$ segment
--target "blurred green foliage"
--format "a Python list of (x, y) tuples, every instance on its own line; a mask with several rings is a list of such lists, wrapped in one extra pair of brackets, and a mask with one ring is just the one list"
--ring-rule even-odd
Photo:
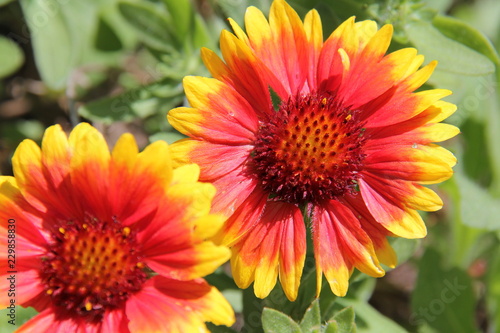
[[(462, 135), (444, 144), (459, 158), (455, 176), (437, 189), (447, 204), (442, 211), (426, 215), (430, 235), (422, 242), (400, 239), (392, 240), (402, 266), (378, 281), (355, 272), (347, 298), (336, 298), (324, 285), (319, 301), (315, 301), (315, 266), (307, 264), (297, 302), (287, 302), (279, 286), (264, 300), (256, 299), (251, 290), (239, 291), (225, 272), (219, 271), (207, 279), (221, 289), (245, 321), (243, 330), (240, 323), (232, 329), (210, 325), (212, 332), (380, 332), (382, 326), (386, 332), (500, 332), (500, 124), (499, 93), (500, 2), (496, 0), (457, 1), (447, 0), (289, 0), (301, 16), (313, 7), (321, 14), (325, 36), (349, 16), (394, 24), (395, 32), (391, 50), (414, 45), (429, 60), (438, 60), (439, 64), (428, 85), (452, 90), (454, 94), (446, 99), (458, 105), (458, 112), (446, 121), (461, 127)], [(142, 145), (155, 140), (175, 141), (183, 136), (166, 123), (165, 114), (172, 108), (186, 103), (182, 87), (182, 78), (187, 75), (209, 75), (199, 58), (199, 48), (205, 46), (218, 52), (218, 39), (221, 29), (229, 29), (226, 18), (231, 17), (242, 26), (246, 7), (254, 4), (267, 14), (272, 0), (101, 0), (85, 1), (63, 0), (0, 0), (0, 170), (3, 175), (11, 172), (10, 159), (18, 143), (25, 138), (40, 139), (45, 127), (60, 122), (66, 129), (83, 120), (92, 122), (102, 130), (111, 144), (124, 131), (132, 131)], [(18, 309), (18, 324), (33, 315), (35, 311)], [(0, 332), (10, 332), (3, 311)]]

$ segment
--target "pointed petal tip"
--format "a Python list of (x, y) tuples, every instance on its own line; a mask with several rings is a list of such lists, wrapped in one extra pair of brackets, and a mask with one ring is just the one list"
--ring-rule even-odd
[(328, 281), (330, 286), (331, 290), (336, 296), (343, 297), (347, 294), (348, 288), (348, 283), (340, 283), (339, 281), (335, 280), (331, 281)]

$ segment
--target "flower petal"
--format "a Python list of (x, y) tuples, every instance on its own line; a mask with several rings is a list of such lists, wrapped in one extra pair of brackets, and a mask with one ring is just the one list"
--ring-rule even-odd
[(170, 332), (174, 333), (195, 332), (208, 332), (204, 322), (211, 321), (217, 324), (233, 325), (234, 319), (234, 314), (229, 304), (215, 288), (209, 286), (205, 281), (200, 279), (191, 281), (178, 281), (159, 276), (156, 276), (149, 280), (141, 291), (133, 296), (127, 301), (126, 308), (127, 317), (130, 319), (129, 328), (131, 332)]
[(306, 232), (302, 214), (296, 206), (283, 203), (273, 202), (266, 207), (266, 211), (270, 211), (274, 208), (282, 217), (278, 216), (276, 220), (282, 224), (281, 229), (282, 236), (281, 237), (279, 267), (279, 278), (285, 294), (290, 301), (294, 301), (297, 297), (299, 287), (303, 270), (306, 253)]
[(367, 148), (371, 149), (375, 147), (386, 148), (388, 144), (395, 145), (401, 145), (426, 144), (434, 142), (439, 142), (447, 140), (455, 136), (460, 133), (460, 130), (456, 127), (452, 125), (443, 123), (427, 123), (429, 118), (425, 117), (416, 120), (416, 117), (404, 122), (379, 128), (368, 129), (366, 135), (370, 135), (370, 140), (367, 144)]
[[(84, 211), (92, 212), (94, 217), (101, 219), (105, 219), (110, 217), (108, 200), (104, 199), (109, 190), (110, 168), (109, 170), (110, 153), (106, 142), (103, 136), (96, 129), (85, 123), (81, 123), (72, 131), (69, 137), (69, 144), (73, 151), (73, 155), (70, 164), (70, 175), (73, 188), (79, 188), (78, 192), (72, 190), (72, 200), (82, 203), (85, 207), (80, 208)], [(66, 220), (80, 218), (86, 215), (81, 211), (73, 211), (66, 214)]]
[[(170, 111), (167, 117), (171, 124), (175, 126), (183, 133), (192, 137), (207, 140), (212, 142), (235, 143), (250, 143), (254, 138), (254, 132), (256, 132), (258, 125), (256, 114), (246, 100), (241, 96), (230, 86), (218, 80), (209, 78), (197, 77), (185, 77), (183, 82), (187, 97), (192, 108), (181, 107)], [(224, 98), (218, 97), (224, 94)]]
[(231, 254), (228, 248), (221, 246), (217, 246), (210, 242), (203, 242), (193, 246), (185, 247), (184, 249), (176, 247), (172, 248), (169, 243), (164, 243), (163, 246), (158, 245), (144, 251), (146, 256), (145, 261), (149, 268), (166, 277), (182, 280), (188, 280), (205, 276), (214, 272), (220, 266), (230, 258)]
[[(133, 224), (147, 216), (153, 214), (157, 208), (159, 197), (163, 196), (166, 188), (172, 178), (172, 167), (170, 159), (168, 145), (164, 142), (158, 141), (149, 145), (140, 153), (137, 152), (137, 146), (133, 137), (129, 134), (124, 134), (120, 138), (114, 148), (110, 165), (108, 198), (110, 215), (114, 216), (126, 226)], [(161, 156), (164, 158), (157, 158)]]
[[(324, 270), (326, 278), (329, 282), (333, 292), (342, 297), (347, 292), (348, 280), (346, 273), (353, 266), (365, 273), (372, 276), (380, 277), (386, 274), (380, 265), (371, 240), (367, 233), (363, 230), (359, 221), (352, 211), (338, 201), (334, 200), (330, 200), (329, 202), (314, 208), (313, 217), (313, 224), (315, 252), (319, 274)], [(340, 251), (341, 254), (334, 254), (330, 252)], [(334, 246), (331, 249), (330, 244)]]
[(41, 147), (43, 152), (42, 157), (42, 163), (45, 177), (47, 180), (47, 185), (50, 186), (50, 190), (57, 196), (63, 197), (69, 195), (71, 188), (66, 185), (68, 185), (66, 180), (69, 173), (69, 162), (71, 157), (71, 153), (67, 136), (59, 125), (48, 127), (44, 134)]
[(250, 7), (247, 11), (245, 17), (246, 28), (250, 44), (256, 55), (269, 69), (283, 85), (286, 91), (286, 95), (280, 97), (284, 98), (285, 96), (294, 95), (301, 91), (304, 84), (309, 73), (308, 53), (309, 47), (302, 22), (296, 12), (285, 1), (277, 0), (272, 3), (268, 23), (261, 11), (254, 7)]
[(271, 98), (269, 92), (269, 85), (280, 96), (286, 96), (285, 89), (281, 83), (269, 70), (254, 54), (250, 48), (235, 36), (227, 31), (222, 30), (220, 41), (220, 46), (223, 57), (230, 72), (229, 78), (224, 78), (224, 81), (229, 83), (237, 92), (246, 99), (260, 118), (268, 117), (269, 113), (272, 112), (272, 107)]
[(200, 176), (200, 169), (199, 165), (195, 164), (185, 164), (183, 165), (175, 168), (173, 171), (172, 183), (174, 184), (181, 183), (186, 183), (184, 182), (190, 183), (198, 181), (198, 180)]
[(376, 221), (381, 224), (387, 229), (398, 236), (411, 239), (425, 237), (426, 233), (426, 227), (419, 214), (413, 209), (406, 207), (402, 198), (409, 198), (413, 193), (411, 187), (407, 186), (405, 195), (401, 197), (401, 191), (405, 189), (403, 186), (399, 186), (399, 193), (394, 193), (391, 187), (398, 182), (392, 181), (390, 187), (379, 178), (369, 174), (364, 174), (359, 183), (361, 194), (370, 212)]
[(394, 145), (382, 147), (376, 150), (367, 150), (367, 156), (364, 162), (366, 171), (373, 173), (385, 178), (393, 178), (421, 183), (430, 184), (441, 182), (450, 178), (453, 174), (452, 165), (449, 164), (449, 151), (437, 148), (440, 146), (418, 145), (414, 143), (404, 146)]
[(257, 187), (238, 207), (230, 216), (227, 220), (224, 226), (214, 238), (217, 243), (231, 247), (249, 232), (259, 221), (267, 201), (268, 194)]
[(185, 139), (175, 142), (171, 147), (173, 158), (176, 165), (183, 165), (189, 163), (195, 163), (201, 166), (201, 172), (200, 181), (212, 181), (225, 175), (237, 168), (241, 168), (249, 157), (253, 146), (251, 145), (236, 145), (238, 146), (219, 144), (215, 144), (210, 142), (191, 139)]
[(300, 210), (294, 205), (281, 202), (268, 202), (260, 220), (245, 237), (240, 240), (233, 250), (234, 254), (231, 262), (235, 281), (240, 288), (246, 288), (254, 278), (254, 288), (256, 296), (260, 298), (266, 298), (275, 285), (279, 274), (285, 293), (291, 301), (296, 299), (305, 257), (305, 229)]
[(29, 320), (16, 330), (16, 332), (24, 332), (28, 333), (37, 332), (52, 332), (57, 333), (62, 331), (58, 330), (59, 326), (55, 318), (55, 314), (51, 309), (47, 309), (40, 313)]
[[(214, 188), (211, 184), (194, 182), (189, 184), (184, 182), (171, 185), (167, 191), (168, 199), (160, 203), (156, 215), (148, 226), (139, 232), (137, 236), (139, 242), (143, 243), (142, 250), (146, 264), (152, 269), (158, 273), (172, 278), (185, 280), (204, 276), (213, 272), (216, 268), (229, 259), (230, 253), (226, 247), (217, 246), (199, 236), (208, 233), (202, 231), (207, 228), (204, 224), (209, 224), (213, 229), (214, 234), (219, 229), (223, 222), (224, 217), (215, 215), (208, 215), (210, 208), (210, 203), (214, 194)], [(198, 226), (203, 230), (196, 230)]]
[[(255, 241), (260, 243), (258, 264), (256, 265), (254, 288), (256, 296), (263, 298), (267, 296), (275, 285), (279, 266), (279, 276), (285, 294), (289, 300), (293, 301), (296, 299), (304, 264), (306, 248), (305, 235), (305, 228), (301, 212), (296, 206), (282, 202), (269, 202), (266, 206), (259, 225), (255, 227), (245, 241), (245, 246), (252, 236)], [(258, 226), (262, 226), (260, 233)], [(244, 247), (239, 251), (245, 251)]]
[(5, 250), (0, 253), (0, 258), (7, 258), (7, 247), (9, 234), (15, 234), (16, 250), (16, 254), (21, 257), (39, 255), (44, 252), (47, 244), (46, 237), (46, 233), (41, 230), (43, 219), (40, 212), (35, 209), (25, 200), (16, 184), (15, 178), (6, 176), (0, 176), (0, 242)]
[(101, 331), (98, 333), (104, 333), (129, 332), (128, 325), (129, 320), (128, 320), (123, 309), (119, 309), (117, 310), (113, 310), (105, 312), (104, 317), (102, 322)]
[(212, 208), (212, 212), (228, 216), (232, 215), (235, 211), (248, 197), (254, 190), (258, 186), (257, 182), (254, 178), (244, 174), (242, 170), (238, 168), (232, 171), (226, 175), (216, 180), (214, 180), (212, 184), (217, 188), (215, 199), (214, 197)]
[(313, 70), (308, 70), (308, 83), (309, 91), (315, 91), (317, 87), (317, 73), (316, 69), (318, 65), (319, 58), (323, 44), (323, 35), (321, 22), (321, 18), (316, 10), (310, 10), (306, 15), (304, 19), (304, 29), (309, 45), (309, 67)]
[[(23, 305), (40, 295), (46, 295), (40, 280), (37, 267), (33, 267), (29, 270), (25, 270), (26, 268), (19, 267), (19, 271), (16, 266), (15, 280), (14, 278), (15, 288), (15, 298), (16, 304), (20, 304)], [(11, 282), (8, 278), (12, 276), (8, 273), (0, 276), (0, 305), (3, 309), (9, 304), (11, 298), (8, 298), (9, 290), (11, 287)], [(40, 262), (40, 258), (38, 258), (37, 262)]]
[(18, 187), (22, 194), (33, 206), (42, 211), (45, 211), (45, 207), (42, 203), (41, 199), (45, 197), (45, 193), (48, 193), (48, 185), (42, 170), (41, 150), (34, 141), (27, 139), (20, 143), (16, 150), (12, 159), (13, 172)]
[(338, 51), (340, 49), (344, 50), (345, 53), (348, 58), (353, 58), (359, 47), (359, 41), (357, 31), (354, 27), (354, 17), (351, 17), (340, 25), (328, 38), (324, 44), (319, 57), (317, 71), (318, 86), (322, 89), (333, 92), (336, 92), (342, 82), (342, 78), (344, 70), (342, 63), (341, 57)]
[(317, 290), (316, 297), (319, 297), (322, 283), (322, 275), (324, 274), (328, 282), (333, 293), (339, 296), (343, 296), (347, 293), (348, 285), (348, 281), (351, 274), (352, 268), (344, 257), (337, 234), (333, 229), (333, 224), (328, 222), (329, 218), (325, 210), (321, 210), (313, 216), (313, 241), (316, 266), (316, 276)]
[(371, 239), (378, 259), (382, 263), (392, 268), (394, 268), (397, 264), (397, 255), (387, 240), (387, 236), (393, 236), (393, 234), (386, 229), (373, 218), (360, 195), (347, 195), (342, 198), (342, 203), (352, 211), (356, 217), (357, 216), (363, 229)]
[(96, 324), (87, 322), (82, 319), (78, 320), (75, 320), (71, 318), (61, 320), (56, 314), (54, 308), (49, 308), (31, 319), (18, 329), (16, 332), (27, 332), (25, 333), (38, 332), (65, 333), (67, 332), (90, 333), (101, 333), (101, 323)]

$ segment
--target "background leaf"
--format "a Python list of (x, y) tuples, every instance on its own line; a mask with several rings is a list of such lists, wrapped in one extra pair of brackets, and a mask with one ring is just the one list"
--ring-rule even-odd
[(306, 311), (303, 318), (300, 323), (300, 327), (303, 333), (320, 333), (321, 327), (321, 318), (319, 305), (319, 301), (316, 299)]
[(484, 55), (497, 65), (500, 65), (500, 59), (498, 54), (492, 43), (486, 38), (484, 34), (461, 20), (447, 16), (438, 15), (433, 19), (432, 23), (443, 35), (460, 43)]
[(398, 333), (404, 333), (407, 331), (393, 321), (383, 315), (366, 302), (354, 299), (340, 298), (338, 300), (339, 305), (346, 307), (352, 306), (353, 309), (356, 314), (355, 320), (357, 333), (379, 333), (382, 326), (385, 332)]
[(120, 12), (131, 26), (134, 28), (136, 34), (138, 34), (143, 42), (149, 46), (156, 49), (168, 52), (175, 50), (175, 40), (172, 35), (174, 27), (170, 15), (165, 11), (161, 10), (161, 6), (146, 2), (120, 1), (118, 5)]
[(491, 60), (481, 54), (462, 44), (444, 36), (441, 32), (430, 23), (421, 21), (416, 21), (407, 25), (406, 30), (409, 39), (417, 48), (419, 52), (425, 56), (427, 62), (431, 60), (436, 60), (440, 63), (437, 70), (458, 74), (467, 75), (483, 75), (495, 72), (495, 67)]
[(134, 89), (113, 97), (103, 99), (86, 104), (79, 109), (79, 114), (88, 119), (108, 124), (118, 121), (131, 121), (138, 118), (142, 119), (158, 113), (163, 109), (166, 116), (166, 111), (174, 107), (182, 101), (182, 87), (172, 80), (167, 79)]
[(12, 74), (20, 68), (24, 61), (24, 55), (22, 51), (18, 45), (12, 40), (2, 36), (0, 36), (0, 79), (7, 76)]
[(264, 308), (262, 314), (262, 322), (263, 328), (265, 333), (281, 333), (285, 332), (292, 333), (302, 333), (300, 326), (291, 318), (283, 313), (279, 311), (269, 308)]
[(419, 273), (417, 283), (411, 300), (413, 312), (410, 319), (410, 323), (414, 325), (420, 325), (425, 323), (441, 332), (449, 331), (459, 333), (467, 333), (476, 332), (474, 321), (474, 313), (475, 303), (473, 289), (471, 279), (466, 273), (455, 267), (444, 269), (439, 253), (432, 248), (428, 248), (425, 253), (419, 264)]
[(77, 53), (75, 52), (78, 48), (74, 43), (70, 35), (70, 30), (67, 22), (64, 18), (61, 10), (61, 6), (56, 2), (51, 2), (40, 0), (31, 0), (29, 1), (21, 1), (20, 3), (26, 16), (31, 35), (37, 68), (45, 84), (52, 89), (56, 90), (60, 90), (66, 87), (68, 77), (71, 70), (77, 61)]
[(347, 307), (336, 313), (330, 320), (335, 320), (337, 324), (337, 328), (339, 333), (349, 333), (356, 332), (355, 318), (355, 314), (353, 308), (351, 307)]

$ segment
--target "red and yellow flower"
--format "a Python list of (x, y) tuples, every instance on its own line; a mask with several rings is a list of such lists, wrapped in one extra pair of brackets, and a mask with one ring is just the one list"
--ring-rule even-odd
[(245, 16), (246, 32), (230, 19), (234, 34), (223, 30), (220, 43), (223, 60), (207, 48), (202, 50), (203, 60), (214, 78), (188, 77), (183, 82), (190, 106), (173, 109), (167, 117), (174, 127), (190, 137), (171, 146), (174, 160), (177, 164), (194, 163), (200, 164), (202, 181), (212, 182), (217, 189), (213, 211), (230, 216), (216, 239), (232, 249), (231, 266), (237, 285), (246, 289), (253, 281), (256, 296), (267, 296), (279, 278), (289, 300), (296, 299), (306, 253), (306, 228), (303, 217), (310, 221), (317, 273), (318, 291), (324, 274), (334, 294), (345, 295), (353, 268), (375, 277), (385, 275), (381, 263), (394, 268), (397, 258), (386, 237), (420, 238), (426, 236), (426, 228), (417, 210), (434, 211), (442, 208), (442, 201), (432, 190), (421, 185), (438, 183), (450, 178), (456, 159), (450, 152), (435, 144), (455, 136), (460, 131), (455, 127), (440, 122), (455, 111), (456, 106), (441, 100), (451, 91), (440, 89), (415, 92), (430, 76), (436, 65), (434, 61), (421, 68), (424, 58), (411, 47), (386, 54), (393, 32), (391, 24), (378, 29), (374, 21), (355, 22), (353, 17), (344, 22), (324, 42), (320, 17), (314, 9), (302, 20), (285, 1), (275, 0), (271, 7), (269, 21), (257, 8), (249, 7)]
[(154, 142), (140, 153), (132, 135), (124, 134), (110, 153), (103, 137), (96, 129), (85, 123), (77, 126), (68, 137), (57, 124), (46, 130), (41, 147), (29, 139), (21, 143), (13, 158), (14, 177), (0, 176), (0, 243), (15, 251), (15, 262), (9, 258), (7, 249), (2, 250), (0, 263), (2, 275), (0, 279), (0, 304), (4, 309), (8, 304), (9, 274), (15, 274), (16, 283), (15, 298), (16, 305), (31, 306), (41, 313), (19, 328), (19, 332), (207, 332), (205, 321), (228, 325), (234, 323), (234, 313), (220, 292), (202, 279), (231, 257), (226, 247), (216, 245), (206, 239), (212, 237), (223, 223), (223, 217), (209, 213), (215, 190), (212, 185), (198, 182), (199, 168), (195, 165), (189, 165), (173, 170), (168, 145), (163, 142)]

